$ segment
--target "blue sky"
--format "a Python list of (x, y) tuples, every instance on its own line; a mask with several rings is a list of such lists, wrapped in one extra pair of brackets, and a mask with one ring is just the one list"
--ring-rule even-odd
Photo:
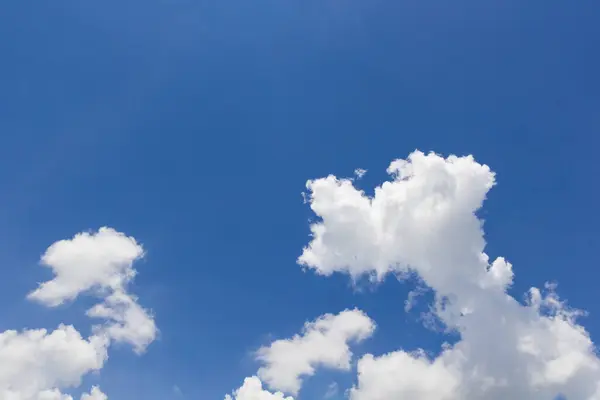
[[(443, 154), (472, 155), (495, 170), (498, 182), (479, 214), (485, 221), (488, 255), (503, 255), (513, 263), (516, 277), (511, 291), (518, 299), (530, 287), (557, 280), (561, 297), (591, 313), (582, 322), (595, 340), (600, 334), (600, 306), (596, 300), (596, 252), (600, 244), (597, 148), (600, 125), (600, 57), (598, 51), (600, 5), (593, 1), (369, 1), (202, 1), (170, 0), (85, 2), (65, 0), (56, 2), (7, 1), (0, 16), (0, 239), (0, 330), (56, 326), (62, 320), (88, 330), (85, 299), (50, 312), (25, 300), (25, 295), (51, 274), (37, 265), (40, 256), (52, 242), (107, 225), (137, 238), (147, 251), (132, 289), (145, 307), (152, 310), (161, 335), (140, 358), (124, 347), (115, 348), (100, 375), (85, 378), (99, 383), (111, 399), (219, 399), (257, 371), (251, 352), (275, 339), (292, 337), (307, 320), (357, 306), (378, 324), (377, 334), (352, 350), (380, 354), (399, 348), (435, 348), (441, 339), (417, 321), (418, 312), (404, 314), (404, 300), (412, 286), (389, 279), (379, 287), (355, 292), (347, 276), (323, 277), (301, 269), (295, 261), (309, 241), (309, 219), (316, 218), (302, 198), (306, 180), (331, 175), (350, 177), (356, 167), (370, 171), (357, 185), (369, 192), (386, 179), (385, 170), (392, 159), (404, 158), (415, 149)], [(332, 379), (348, 388), (356, 374), (325, 371), (306, 382), (300, 398), (321, 398)]]

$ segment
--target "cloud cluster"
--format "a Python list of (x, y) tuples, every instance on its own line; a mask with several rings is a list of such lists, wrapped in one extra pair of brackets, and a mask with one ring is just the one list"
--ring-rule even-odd
[[(62, 240), (51, 245), (41, 258), (41, 264), (52, 269), (54, 277), (30, 293), (27, 297), (48, 307), (54, 307), (76, 299), (81, 294), (91, 294), (100, 298), (100, 303), (88, 311), (89, 316), (105, 320), (103, 324), (95, 325), (91, 336), (85, 339), (72, 325), (61, 325), (51, 332), (44, 329), (16, 331), (11, 330), (0, 333), (0, 398), (4, 400), (72, 400), (71, 395), (63, 394), (62, 390), (79, 386), (83, 376), (91, 372), (101, 370), (108, 357), (108, 350), (112, 342), (123, 342), (131, 344), (136, 352), (141, 353), (155, 339), (157, 330), (152, 316), (137, 303), (137, 299), (127, 292), (127, 284), (135, 275), (134, 262), (144, 255), (143, 248), (134, 239), (109, 228), (101, 228), (97, 233), (79, 233), (69, 240)], [(82, 395), (80, 400), (106, 400), (107, 396), (97, 387), (93, 387), (90, 392)]]
[[(501, 257), (491, 260), (485, 251), (483, 224), (476, 215), (491, 188), (496, 184), (494, 172), (471, 157), (442, 156), (414, 151), (407, 159), (393, 160), (387, 171), (391, 178), (376, 188), (372, 197), (355, 187), (355, 178), (341, 179), (334, 176), (308, 181), (306, 200), (319, 220), (310, 226), (312, 238), (297, 261), (300, 265), (324, 277), (341, 272), (356, 280), (366, 277), (376, 284), (390, 275), (400, 278), (417, 275), (422, 285), (418, 291), (429, 290), (434, 294), (432, 315), (445, 330), (457, 333), (460, 340), (437, 349), (405, 349), (400, 345), (385, 355), (364, 354), (357, 362), (357, 382), (347, 393), (351, 400), (379, 400), (400, 399), (423, 400), (495, 400), (516, 399), (553, 400), (560, 396), (573, 400), (600, 400), (600, 360), (589, 334), (577, 321), (582, 312), (570, 308), (560, 300), (553, 285), (530, 289), (522, 303), (506, 293), (515, 278), (511, 263)], [(272, 389), (295, 395), (303, 382), (299, 377), (312, 375), (318, 358), (326, 366), (337, 365), (349, 370), (351, 352), (347, 348), (349, 335), (333, 335), (326, 344), (305, 349), (305, 345), (312, 342), (309, 324), (302, 335), (286, 341), (278, 341), (259, 351), (259, 360), (267, 363), (259, 371), (259, 376)], [(283, 398), (283, 394), (272, 394), (263, 389), (259, 378), (252, 378), (237, 393), (236, 400)], [(367, 324), (356, 331), (364, 338), (372, 333)], [(339, 355), (329, 359), (331, 348), (343, 348)]]

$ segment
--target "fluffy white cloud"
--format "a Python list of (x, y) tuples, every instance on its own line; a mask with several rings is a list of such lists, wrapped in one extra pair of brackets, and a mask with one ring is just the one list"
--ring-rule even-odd
[[(62, 240), (51, 245), (42, 257), (42, 264), (51, 268), (56, 275), (53, 279), (40, 285), (38, 289), (29, 294), (28, 298), (51, 307), (73, 300), (83, 293), (91, 291), (103, 301), (87, 312), (89, 316), (106, 320), (105, 324), (94, 327), (92, 336), (85, 338), (71, 325), (61, 325), (51, 333), (44, 329), (18, 331), (10, 330), (0, 333), (0, 400), (72, 400), (71, 396), (61, 391), (80, 386), (82, 377), (91, 372), (100, 370), (104, 365), (111, 342), (116, 341), (130, 343), (139, 353), (156, 337), (156, 326), (149, 313), (137, 304), (135, 296), (126, 293), (126, 284), (136, 275), (132, 263), (143, 255), (143, 249), (134, 239), (109, 228), (102, 228), (96, 233), (80, 233), (70, 240)], [(94, 386), (90, 392), (82, 395), (80, 400), (107, 400), (107, 396)]]
[(301, 334), (288, 339), (278, 340), (266, 347), (262, 347), (257, 353), (257, 357), (264, 365), (258, 371), (258, 376), (272, 388), (288, 393), (297, 394), (302, 384), (302, 377), (313, 375), (317, 366), (345, 370), (349, 370), (352, 353), (349, 347), (350, 342), (358, 342), (370, 337), (376, 327), (373, 321), (360, 310), (346, 310), (336, 315), (327, 314), (320, 317), (315, 321), (306, 323)]
[(392, 399), (447, 400), (460, 398), (457, 394), (457, 389), (460, 378), (459, 372), (453, 369), (451, 365), (447, 365), (444, 355), (433, 361), (429, 360), (421, 351), (411, 354), (402, 351), (398, 351), (376, 358), (371, 355), (366, 355), (359, 361), (358, 368), (359, 381), (361, 385), (359, 389), (353, 388), (350, 395), (352, 399), (365, 399), (369, 400), (380, 399)]
[(97, 331), (106, 333), (112, 339), (118, 342), (125, 342), (131, 344), (137, 353), (142, 353), (151, 342), (156, 338), (157, 330), (155, 322), (148, 312), (141, 307), (137, 302), (135, 297), (119, 291), (112, 294), (105, 299), (103, 303), (99, 304), (88, 310), (87, 315), (94, 318), (102, 318), (108, 321), (103, 327), (99, 327)]
[(50, 246), (41, 258), (41, 264), (51, 269), (56, 276), (51, 280), (40, 284), (38, 288), (27, 296), (31, 299), (38, 301), (48, 306), (57, 306), (67, 301), (75, 299), (78, 295), (88, 290), (95, 289), (101, 292), (108, 290), (120, 290), (134, 275), (133, 262), (143, 256), (143, 249), (134, 238), (125, 235), (110, 228), (103, 227), (96, 233), (79, 233), (71, 239), (58, 241)]
[(82, 375), (101, 369), (107, 357), (107, 339), (95, 336), (85, 340), (74, 327), (61, 325), (57, 329), (50, 333), (44, 329), (30, 330), (19, 332), (11, 330), (0, 333), (0, 394), (0, 398), (19, 399), (56, 398), (49, 389), (79, 386)]
[(224, 400), (293, 400), (293, 397), (285, 397), (284, 393), (278, 392), (272, 393), (267, 390), (263, 389), (261, 381), (258, 377), (250, 377), (245, 379), (243, 385), (231, 395), (226, 395)]
[[(353, 310), (345, 310), (336, 315), (330, 314), (325, 314), (313, 321), (305, 323), (301, 333), (296, 335), (289, 339), (276, 340), (268, 346), (261, 347), (256, 354), (256, 358), (264, 365), (258, 369), (257, 377), (250, 377), (245, 379), (243, 386), (234, 392), (232, 396), (226, 395), (224, 400), (293, 400), (293, 397), (284, 397), (284, 392), (296, 395), (301, 388), (303, 378), (314, 375), (316, 367), (323, 367), (342, 370), (350, 370), (352, 353), (348, 345), (352, 342), (359, 342), (371, 336), (375, 329), (375, 324), (367, 315), (357, 309)], [(263, 389), (261, 379), (272, 389), (278, 392), (273, 393)]]
[[(59, 389), (54, 389), (50, 390), (45, 390), (38, 393), (36, 397), (32, 397), (36, 400), (73, 400), (72, 396), (61, 393)], [(108, 398), (97, 386), (93, 386), (90, 393), (83, 393), (79, 400), (107, 400)], [(29, 399), (23, 397), (19, 393), (13, 397), (2, 397), (3, 400), (24, 400)]]
[(300, 264), (324, 276), (339, 272), (349, 274), (354, 280), (367, 275), (374, 281), (381, 281), (389, 274), (416, 273), (436, 295), (435, 314), (450, 329), (457, 331), (461, 338), (458, 343), (444, 348), (436, 358), (430, 359), (423, 354), (400, 350), (381, 356), (366, 355), (358, 363), (358, 382), (351, 392), (352, 400), (380, 400), (392, 398), (409, 398), (414, 400), (465, 399), (529, 399), (550, 400), (561, 393), (571, 400), (600, 400), (600, 363), (589, 335), (576, 321), (577, 312), (567, 309), (550, 286), (544, 294), (536, 288), (531, 290), (529, 304), (522, 305), (505, 292), (513, 279), (512, 265), (502, 258), (491, 261), (484, 251), (485, 245), (481, 222), (475, 215), (495, 181), (494, 173), (486, 166), (478, 163), (471, 157), (443, 157), (416, 151), (405, 160), (395, 160), (388, 168), (391, 179), (375, 189), (374, 197), (369, 197), (354, 187), (352, 180), (329, 177), (308, 182), (310, 207), (321, 220), (311, 226), (313, 238), (298, 260)]
[[(44, 390), (38, 393), (33, 399), (38, 400), (73, 400), (72, 396), (61, 393), (59, 389), (52, 389), (50, 390)], [(109, 398), (96, 386), (94, 386), (89, 393), (83, 393), (80, 398), (80, 400), (106, 400)], [(30, 398), (24, 398), (21, 394), (17, 394), (12, 397), (2, 397), (3, 400), (26, 400)]]
[(94, 386), (90, 392), (90, 394), (86, 393), (81, 396), (81, 400), (107, 400), (108, 398), (100, 389), (99, 387), (95, 386)]

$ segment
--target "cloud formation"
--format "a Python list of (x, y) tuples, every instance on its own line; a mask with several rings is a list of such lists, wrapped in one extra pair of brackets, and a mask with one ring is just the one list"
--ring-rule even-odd
[(401, 349), (379, 356), (367, 354), (358, 362), (358, 382), (350, 392), (351, 400), (381, 400), (393, 398), (409, 398), (414, 400), (479, 399), (529, 399), (550, 400), (561, 394), (571, 400), (600, 400), (600, 363), (589, 335), (575, 320), (579, 313), (562, 303), (551, 286), (542, 291), (536, 288), (530, 290), (527, 304), (521, 304), (505, 292), (513, 280), (512, 265), (502, 257), (491, 261), (484, 251), (485, 243), (481, 222), (475, 215), (495, 181), (495, 176), (488, 166), (477, 163), (473, 157), (447, 157), (415, 151), (405, 160), (394, 160), (387, 170), (392, 178), (375, 189), (374, 197), (370, 197), (355, 187), (353, 181), (332, 176), (307, 182), (310, 207), (321, 220), (311, 225), (312, 239), (297, 262), (323, 276), (344, 272), (356, 280), (366, 276), (377, 283), (390, 274), (401, 276), (407, 272), (416, 273), (435, 294), (434, 314), (445, 326), (460, 335), (460, 340), (453, 345), (444, 346), (437, 357), (431, 359), (421, 350), (408, 351)]
[[(302, 386), (303, 378), (314, 375), (316, 368), (321, 367), (340, 370), (350, 370), (352, 354), (349, 344), (362, 341), (371, 336), (375, 329), (375, 324), (368, 316), (361, 311), (354, 309), (343, 311), (336, 315), (330, 314), (322, 315), (314, 321), (306, 322), (300, 334), (295, 335), (289, 339), (283, 339), (275, 341), (268, 346), (261, 347), (256, 354), (256, 358), (262, 365), (259, 369), (256, 377), (247, 378), (241, 388), (234, 392), (234, 400), (275, 399), (284, 398), (283, 393), (296, 395)], [(263, 389), (261, 380), (267, 384), (269, 388), (279, 392), (273, 393)], [(225, 400), (232, 400), (232, 396), (226, 395)], [(290, 396), (285, 400), (293, 400)]]
[(284, 393), (278, 392), (272, 393), (262, 388), (262, 383), (259, 378), (254, 376), (245, 379), (243, 385), (231, 395), (226, 395), (224, 400), (293, 400), (293, 397), (285, 397)]
[(95, 233), (83, 232), (76, 235), (71, 239), (57, 241), (48, 248), (41, 258), (41, 265), (50, 268), (55, 275), (53, 279), (40, 284), (38, 288), (29, 294), (28, 298), (39, 302), (50, 307), (57, 306), (67, 301), (73, 300), (80, 294), (93, 289), (101, 293), (105, 291), (122, 291), (125, 284), (135, 276), (133, 262), (142, 257), (144, 253), (142, 246), (138, 244), (134, 238), (129, 237), (110, 228), (102, 227)]
[(117, 342), (123, 342), (128, 343), (133, 346), (135, 352), (139, 354), (143, 353), (148, 345), (156, 339), (157, 329), (155, 323), (150, 314), (137, 303), (137, 298), (134, 296), (121, 291), (116, 291), (104, 299), (102, 303), (96, 305), (87, 311), (87, 315), (93, 318), (101, 318), (107, 321), (103, 326), (96, 326), (97, 331), (104, 334), (111, 339)]
[(28, 298), (39, 302), (49, 307), (55, 307), (76, 298), (83, 293), (91, 293), (103, 298), (103, 302), (95, 306), (87, 312), (88, 316), (108, 320), (105, 325), (95, 327), (98, 332), (118, 342), (127, 342), (133, 346), (136, 352), (140, 353), (155, 339), (157, 330), (153, 318), (137, 302), (135, 297), (127, 293), (126, 287), (136, 274), (133, 263), (145, 255), (142, 246), (133, 238), (104, 226), (95, 233), (86, 232), (75, 235), (72, 239), (59, 241), (50, 246), (41, 258), (41, 264), (51, 269), (55, 275), (53, 279), (40, 284), (38, 288), (29, 294)]
[[(126, 293), (126, 285), (135, 275), (133, 262), (143, 256), (143, 249), (134, 239), (109, 228), (101, 228), (97, 233), (81, 233), (69, 240), (62, 240), (51, 245), (42, 257), (41, 263), (52, 269), (55, 275), (50, 281), (42, 283), (38, 288), (29, 294), (28, 298), (49, 307), (54, 307), (76, 299), (80, 295), (87, 292), (101, 298), (100, 303), (87, 312), (89, 316), (106, 320), (104, 324), (94, 326), (92, 335), (86, 339), (71, 325), (61, 325), (51, 333), (44, 329), (16, 331), (10, 330), (0, 333), (0, 398), (4, 400), (72, 400), (71, 395), (63, 394), (63, 390), (79, 386), (84, 375), (103, 368), (108, 356), (108, 350), (112, 342), (126, 342), (132, 345), (137, 353), (141, 353), (156, 337), (156, 327), (152, 316), (138, 304), (135, 296)], [(107, 396), (97, 387), (93, 387), (90, 392), (82, 395), (80, 400), (107, 400)]]
[(297, 394), (302, 384), (302, 377), (311, 376), (315, 373), (315, 367), (322, 367), (349, 371), (352, 354), (349, 347), (349, 343), (362, 341), (372, 335), (375, 325), (371, 319), (359, 310), (346, 310), (336, 315), (326, 314), (314, 321), (306, 323), (301, 334), (297, 335), (290, 339), (277, 340), (269, 345), (258, 350), (257, 359), (264, 364), (258, 371), (258, 376), (272, 388), (291, 394)]
[(11, 330), (0, 333), (0, 398), (4, 399), (25, 400), (42, 398), (56, 398), (48, 396), (52, 393), (58, 393), (55, 389), (78, 386), (82, 376), (90, 372), (100, 370), (107, 358), (107, 341), (104, 337), (94, 336), (85, 340), (73, 326), (62, 325), (52, 332), (48, 332), (44, 329), (17, 331)]

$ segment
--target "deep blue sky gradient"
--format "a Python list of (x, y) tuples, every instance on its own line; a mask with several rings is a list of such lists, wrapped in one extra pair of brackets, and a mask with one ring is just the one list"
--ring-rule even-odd
[[(0, 293), (0, 329), (54, 327), (63, 320), (85, 331), (90, 323), (83, 317), (85, 299), (61, 310), (45, 310), (23, 298), (48, 272), (36, 266), (39, 256), (53, 241), (106, 224), (136, 237), (148, 249), (133, 290), (155, 313), (161, 336), (140, 359), (126, 349), (114, 351), (98, 382), (111, 399), (176, 399), (172, 387), (178, 385), (186, 399), (219, 399), (257, 369), (250, 352), (270, 340), (295, 334), (306, 320), (358, 305), (380, 325), (375, 337), (356, 349), (380, 353), (423, 346), (434, 351), (441, 339), (420, 326), (417, 310), (405, 316), (402, 305), (410, 287), (390, 280), (381, 287), (355, 293), (345, 277), (322, 278), (302, 271), (294, 262), (308, 240), (309, 211), (301, 196), (306, 180), (330, 174), (349, 177), (357, 166), (370, 171), (358, 184), (369, 191), (383, 180), (388, 163), (416, 149), (474, 156), (497, 172), (497, 182), (483, 211), (491, 256), (503, 255), (515, 264), (517, 297), (530, 286), (554, 279), (571, 305), (591, 311), (585, 323), (596, 340), (600, 340), (600, 303), (597, 296), (600, 201), (598, 150), (600, 143), (600, 5), (597, 1), (297, 0), (179, 0), (31, 1), (7, 0), (0, 11)], [(348, 386), (353, 375), (329, 374), (310, 380), (302, 398), (320, 398), (332, 378)]]

